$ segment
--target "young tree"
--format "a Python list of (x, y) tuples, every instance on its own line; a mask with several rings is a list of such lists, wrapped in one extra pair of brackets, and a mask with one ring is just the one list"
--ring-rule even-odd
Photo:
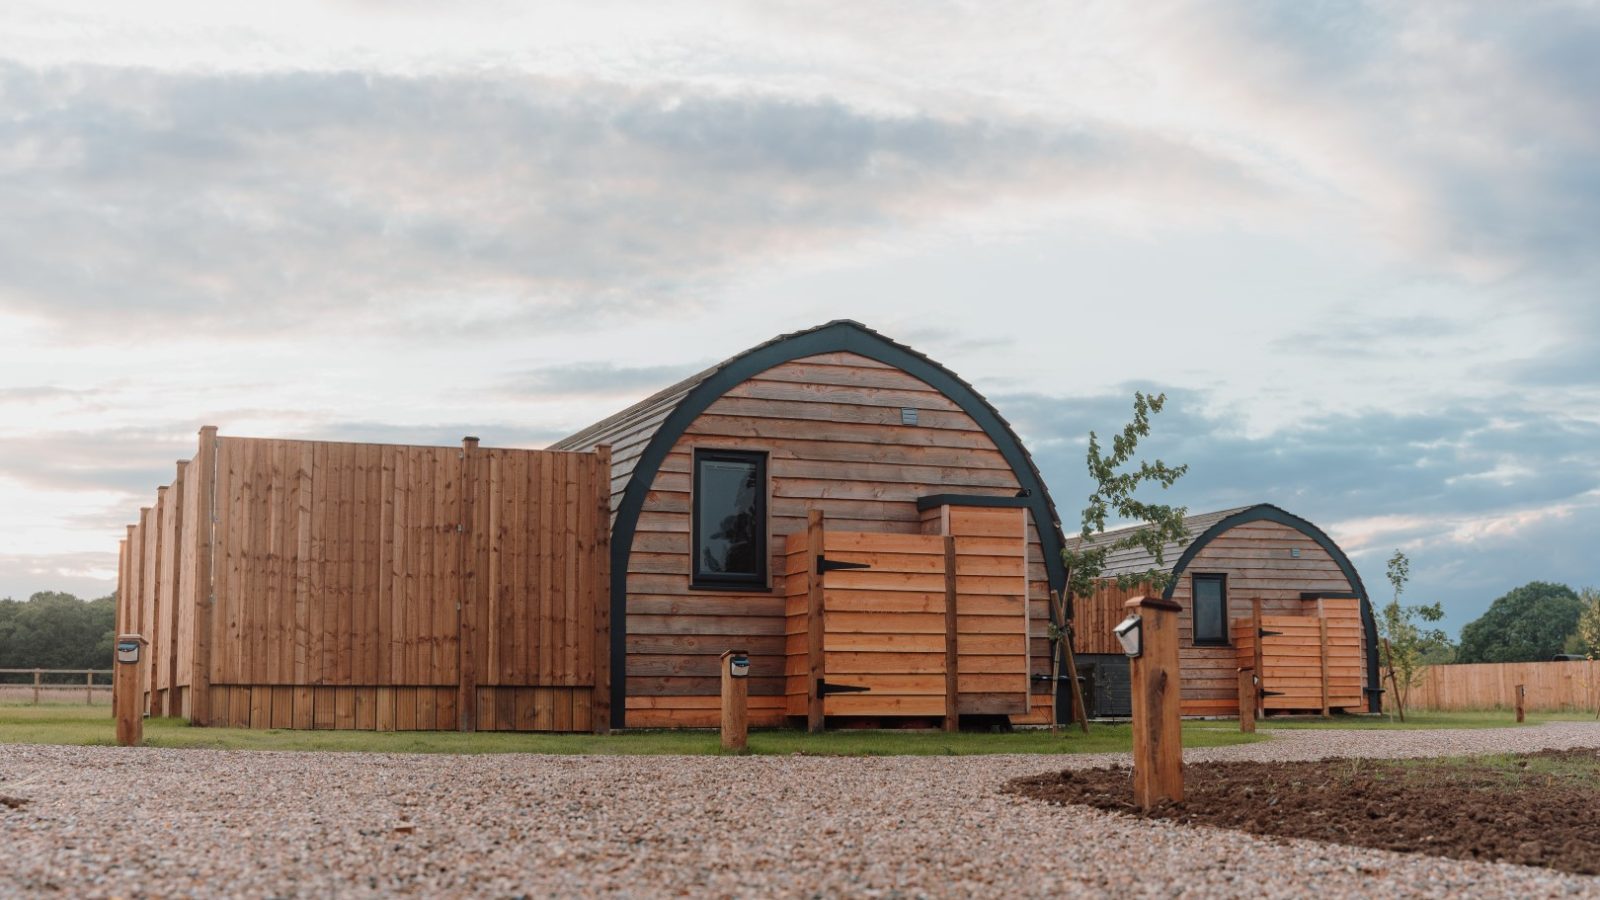
[[(1584, 605), (1578, 621), (1575, 635), (1583, 647), (1583, 651), (1591, 664), (1587, 668), (1586, 675), (1592, 679), (1594, 670), (1593, 662), (1600, 656), (1600, 591), (1592, 587), (1585, 587), (1580, 593), (1580, 599)], [(1596, 718), (1600, 721), (1600, 697), (1596, 697)]]
[(1425, 655), (1438, 646), (1449, 644), (1446, 635), (1439, 629), (1422, 627), (1417, 621), (1436, 622), (1443, 618), (1442, 606), (1438, 603), (1426, 606), (1401, 606), (1400, 599), (1409, 578), (1409, 559), (1397, 549), (1387, 563), (1387, 577), (1393, 588), (1393, 598), (1383, 609), (1377, 621), (1388, 676), (1395, 693), (1395, 704), (1400, 720), (1404, 722), (1404, 710), (1409, 698), (1409, 690), (1418, 683), (1426, 666)]
[[(1164, 564), (1164, 546), (1188, 537), (1183, 524), (1185, 508), (1144, 502), (1134, 497), (1140, 486), (1154, 482), (1166, 490), (1187, 471), (1188, 465), (1169, 466), (1160, 460), (1140, 462), (1136, 468), (1125, 470), (1133, 460), (1140, 439), (1150, 434), (1150, 417), (1162, 410), (1166, 399), (1164, 393), (1151, 397), (1135, 392), (1133, 420), (1114, 436), (1110, 454), (1103, 454), (1096, 432), (1090, 432), (1086, 463), (1095, 487), (1082, 514), (1079, 546), (1061, 550), (1066, 576), (1064, 595), (1052, 595), (1053, 613), (1049, 634), (1052, 648), (1052, 709), (1059, 691), (1059, 670), (1064, 648), (1070, 648), (1071, 631), (1067, 613), (1080, 600), (1093, 596), (1110, 552), (1137, 547), (1152, 554), (1155, 565), (1146, 571), (1117, 575), (1117, 584), (1124, 589), (1143, 583), (1152, 591), (1163, 591), (1172, 577)], [(1142, 526), (1113, 541), (1096, 541), (1109, 517), (1140, 522)], [(1076, 710), (1086, 729), (1087, 723), (1074, 679), (1073, 686)]]

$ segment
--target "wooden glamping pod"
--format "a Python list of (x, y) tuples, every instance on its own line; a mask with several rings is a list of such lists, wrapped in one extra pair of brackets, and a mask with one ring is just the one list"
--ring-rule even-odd
[(130, 532), (122, 553), (119, 630), (152, 638), (149, 709), (208, 723), (276, 727), (563, 730), (717, 725), (720, 657), (728, 649), (748, 651), (750, 724), (897, 723), (958, 724), (961, 717), (1040, 724), (1050, 717), (1048, 591), (1061, 583), (1060, 532), (1041, 477), (1012, 429), (974, 389), (937, 363), (854, 322), (840, 321), (774, 340), (720, 363), (542, 451), (387, 446), (260, 440), (202, 434), (199, 451)]
[(615, 726), (710, 726), (718, 721), (718, 654), (736, 648), (751, 652), (750, 721), (757, 725), (914, 721), (953, 723), (958, 715), (1004, 717), (1015, 723), (1049, 721), (1049, 685), (1031, 676), (1048, 676), (1048, 589), (1061, 583), (1060, 535), (1043, 480), (1012, 429), (974, 389), (938, 363), (855, 322), (840, 321), (773, 340), (708, 369), (554, 445), (557, 450), (583, 451), (605, 444), (612, 446), (612, 721)]
[[(1239, 714), (1238, 668), (1249, 668), (1260, 674), (1257, 712), (1379, 711), (1381, 694), (1377, 670), (1376, 631), (1370, 603), (1357, 571), (1343, 551), (1314, 524), (1277, 507), (1263, 504), (1187, 517), (1188, 541), (1164, 547), (1163, 557), (1174, 576), (1164, 596), (1180, 604), (1181, 710), (1188, 716), (1229, 716)], [(1149, 571), (1155, 560), (1143, 550), (1129, 549), (1110, 556), (1101, 590), (1074, 610), (1074, 651), (1091, 715), (1128, 716), (1128, 664), (1110, 630), (1125, 614), (1124, 603), (1130, 593), (1119, 590), (1109, 576)], [(1107, 532), (1100, 540), (1113, 541), (1125, 531)]]

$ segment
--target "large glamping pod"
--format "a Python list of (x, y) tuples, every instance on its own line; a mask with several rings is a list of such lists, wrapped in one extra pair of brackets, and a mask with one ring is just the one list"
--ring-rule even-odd
[[(1259, 504), (1186, 517), (1188, 540), (1163, 547), (1163, 560), (1174, 575), (1163, 596), (1180, 604), (1181, 710), (1188, 716), (1230, 716), (1239, 714), (1238, 669), (1251, 667), (1261, 676), (1256, 706), (1260, 712), (1379, 711), (1381, 702), (1374, 616), (1365, 587), (1347, 555), (1326, 533), (1309, 521), (1273, 505)], [(1118, 591), (1111, 577), (1153, 569), (1154, 558), (1140, 548), (1111, 554), (1104, 574), (1108, 579), (1094, 597), (1077, 605), (1074, 618), (1074, 648), (1091, 715), (1129, 716), (1128, 665), (1109, 629), (1123, 617), (1126, 592)], [(1104, 533), (1097, 541), (1114, 541), (1128, 533), (1124, 530)]]
[(611, 714), (614, 727), (711, 726), (718, 721), (719, 654), (738, 649), (751, 654), (750, 717), (754, 724), (930, 720), (952, 725), (961, 716), (1005, 717), (1012, 723), (1049, 721), (1048, 645), (1048, 591), (1062, 582), (1058, 522), (1041, 476), (1011, 426), (971, 386), (935, 361), (853, 321), (837, 321), (757, 346), (558, 442), (551, 450), (578, 451), (611, 446)]

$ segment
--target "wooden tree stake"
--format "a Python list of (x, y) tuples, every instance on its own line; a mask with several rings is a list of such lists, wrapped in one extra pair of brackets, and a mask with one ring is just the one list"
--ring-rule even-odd
[(1517, 684), (1515, 687), (1515, 710), (1516, 722), (1520, 724), (1525, 722), (1525, 684)]

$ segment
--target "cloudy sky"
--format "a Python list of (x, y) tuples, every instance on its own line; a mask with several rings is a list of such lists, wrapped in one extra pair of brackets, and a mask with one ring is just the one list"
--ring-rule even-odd
[(95, 596), (113, 587), (116, 538), (207, 423), (227, 433), (453, 443), (469, 432), (492, 444), (539, 447), (691, 371), (779, 333), (848, 316), (917, 346), (979, 386), (1025, 434), (1070, 525), (1085, 493), (1084, 434), (1119, 427), (1135, 387), (1170, 394), (1151, 451), (1192, 468), (1172, 496), (1195, 511), (1269, 500), (1320, 523), (1353, 554), (1375, 596), (1394, 547), (1413, 556), (1413, 599), (1444, 601), (1453, 631), (1510, 588), (1535, 578), (1600, 585), (1600, 113), (1600, 9), (1593, 4), (857, 3), (542, 4), (287, 2), (230, 12), (217, 3), (8, 0), (0, 23), (0, 596), (57, 588)]

